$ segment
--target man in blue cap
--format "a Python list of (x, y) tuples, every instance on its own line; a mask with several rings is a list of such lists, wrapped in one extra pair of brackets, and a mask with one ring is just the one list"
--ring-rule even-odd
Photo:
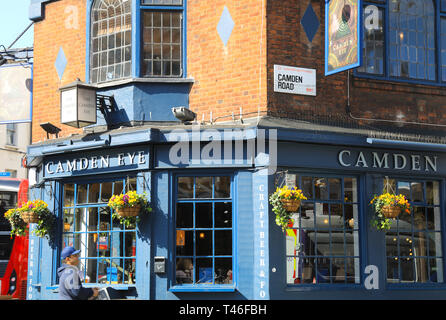
[(82, 285), (79, 273), (78, 265), (79, 263), (79, 256), (80, 250), (76, 250), (71, 246), (67, 246), (62, 250), (61, 254), (61, 258), (63, 262), (62, 266), (58, 269), (59, 283), (59, 300), (86, 300), (91, 299), (97, 297), (99, 291), (98, 288), (84, 288)]

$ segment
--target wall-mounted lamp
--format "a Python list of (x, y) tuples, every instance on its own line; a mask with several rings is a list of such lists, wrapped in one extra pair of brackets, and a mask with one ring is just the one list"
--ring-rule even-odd
[(49, 134), (55, 134), (56, 136), (56, 138), (58, 138), (58, 134), (61, 130), (61, 129), (48, 122), (44, 123), (41, 123), (40, 126), (41, 126), (43, 130), (45, 130), (47, 134), (47, 138), (49, 139)]
[(61, 123), (77, 128), (81, 128), (93, 124), (97, 122), (96, 106), (97, 106), (96, 88), (85, 84), (78, 79), (73, 83), (59, 88), (60, 92)]

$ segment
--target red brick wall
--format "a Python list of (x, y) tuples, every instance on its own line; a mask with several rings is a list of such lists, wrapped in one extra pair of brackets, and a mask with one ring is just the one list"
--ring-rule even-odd
[[(188, 76), (195, 79), (190, 95), (190, 108), (197, 113), (198, 120), (202, 119), (203, 113), (205, 121), (209, 121), (211, 111), (213, 119), (223, 116), (230, 116), (232, 112), (238, 116), (241, 107), (243, 113), (255, 113), (259, 110), (266, 111), (266, 32), (265, 9), (266, 1), (252, 0), (217, 0), (213, 1), (205, 0), (188, 1), (187, 24), (187, 62)], [(235, 25), (226, 47), (221, 40), (217, 32), (217, 26), (225, 6), (227, 6)], [(220, 120), (232, 120), (228, 117)], [(245, 115), (252, 117), (257, 115)]]
[[(311, 0), (311, 4), (321, 24), (312, 42), (309, 42), (300, 22), (310, 0), (300, 1), (248, 0), (209, 1), (205, 0), (188, 1), (187, 22), (187, 62), (188, 76), (195, 79), (190, 94), (190, 108), (197, 113), (199, 120), (209, 121), (211, 111), (213, 119), (230, 120), (233, 112), (237, 117), (241, 107), (245, 118), (256, 116), (257, 112), (288, 112), (290, 117), (331, 119), (335, 121), (355, 121), (346, 113), (347, 95), (347, 72), (324, 77), (324, 0)], [(85, 81), (86, 11), (86, 1), (66, 0), (47, 3), (45, 19), (35, 24), (33, 142), (44, 140), (47, 134), (38, 126), (44, 122), (51, 122), (62, 129), (61, 138), (81, 130), (60, 124), (59, 87), (78, 79)], [(438, 87), (366, 80), (352, 77), (350, 92), (351, 114), (356, 117), (446, 124), (446, 89)], [(317, 97), (278, 93), (274, 93), (274, 64), (317, 69)], [(228, 9), (235, 25), (226, 47), (218, 36), (217, 27), (225, 5)], [(63, 78), (59, 80), (54, 63), (61, 46), (64, 50), (68, 63)], [(363, 124), (395, 126), (391, 123), (362, 121)]]
[[(34, 48), (33, 109), (32, 142), (43, 141), (46, 137), (46, 132), (40, 127), (41, 123), (50, 122), (63, 130), (58, 134), (61, 138), (81, 130), (60, 124), (60, 98), (58, 88), (74, 81), (78, 78), (85, 82), (86, 20), (86, 1), (72, 0), (63, 0), (49, 3), (45, 5), (45, 19), (34, 24)], [(61, 81), (56, 71), (55, 62), (61, 46), (68, 62)]]
[[(346, 113), (347, 97), (347, 72), (328, 76), (324, 76), (324, 68), (325, 50), (324, 46), (325, 14), (324, 0), (275, 1), (269, 0), (267, 5), (268, 15), (267, 31), (268, 43), (267, 47), (268, 57), (267, 87), (268, 97), (268, 110), (276, 113), (285, 111), (291, 116), (299, 118), (329, 118), (334, 121), (355, 121)], [(356, 118), (369, 118), (406, 121), (411, 122), (424, 122), (446, 125), (446, 88), (422, 85), (416, 85), (385, 81), (373, 81), (352, 77), (350, 89), (350, 103), (352, 115)], [(274, 64), (317, 69), (317, 97), (279, 93), (274, 93)], [(320, 26), (311, 44), (301, 24), (301, 20), (310, 1), (320, 22)], [(361, 121), (362, 124), (373, 125), (396, 126), (393, 122)], [(438, 127), (429, 126), (429, 129), (442, 129)], [(426, 127), (418, 125), (418, 129)]]

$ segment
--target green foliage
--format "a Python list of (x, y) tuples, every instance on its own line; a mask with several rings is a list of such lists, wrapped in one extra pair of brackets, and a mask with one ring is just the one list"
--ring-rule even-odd
[(11, 237), (15, 235), (18, 236), (24, 236), (26, 235), (27, 227), (27, 223), (25, 223), (21, 217), (20, 211), (16, 208), (12, 208), (5, 213), (5, 217), (9, 222), (11, 226)]
[(372, 226), (379, 230), (389, 230), (392, 224), (392, 219), (384, 217), (385, 216), (381, 213), (377, 213), (373, 219), (372, 220)]
[(46, 208), (41, 210), (37, 211), (38, 215), (38, 222), (33, 232), (36, 236), (44, 238), (50, 239), (50, 235), (53, 234), (56, 220), (56, 217)]
[(270, 196), (269, 201), (272, 206), (272, 211), (275, 213), (276, 217), (275, 221), (277, 225), (281, 227), (283, 232), (287, 228), (289, 220), (290, 220), (292, 214), (286, 211), (282, 204), (281, 199), (280, 193), (275, 192)]

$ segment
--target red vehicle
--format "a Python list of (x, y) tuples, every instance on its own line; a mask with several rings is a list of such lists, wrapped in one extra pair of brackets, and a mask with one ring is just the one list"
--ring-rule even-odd
[(19, 236), (11, 237), (10, 232), (10, 226), (8, 220), (4, 218), (4, 212), (17, 205), (27, 201), (28, 197), (28, 180), (24, 179), (4, 178), (0, 178), (0, 296), (8, 296), (13, 298), (25, 300), (26, 298), (27, 279), (28, 257), (28, 236)]

